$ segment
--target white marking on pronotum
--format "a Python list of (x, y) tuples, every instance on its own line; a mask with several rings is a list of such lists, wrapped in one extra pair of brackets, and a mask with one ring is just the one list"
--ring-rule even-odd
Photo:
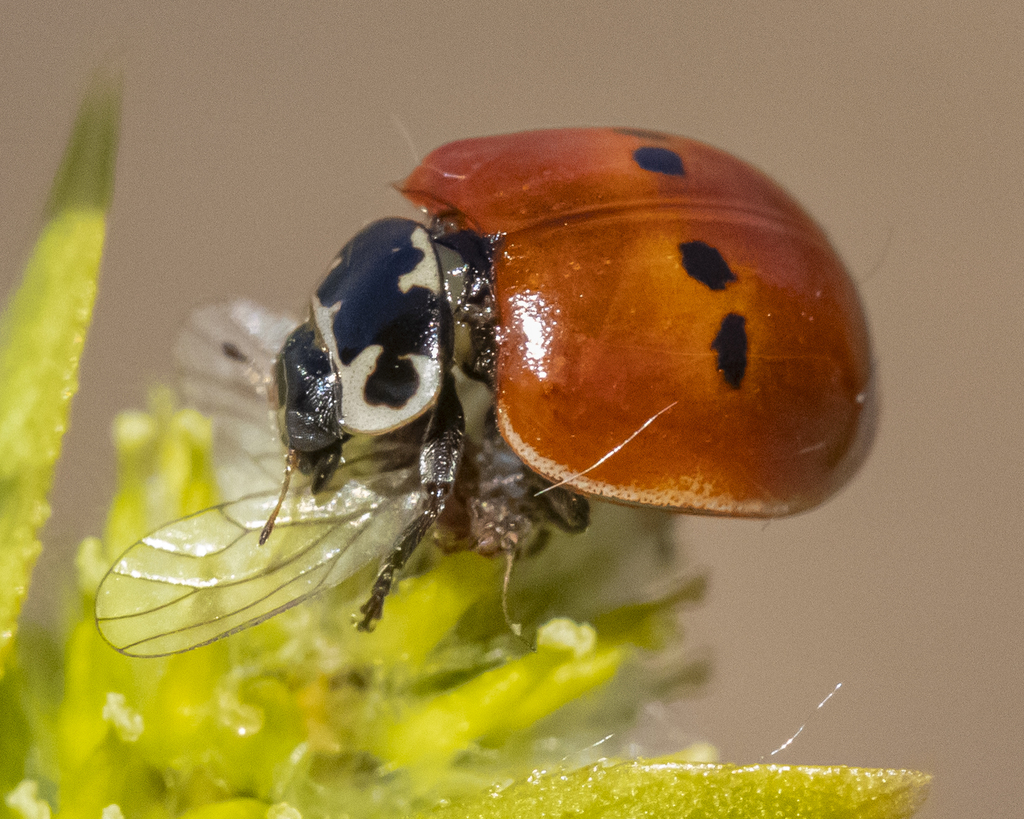
[(773, 756), (791, 745), (794, 741), (802, 732), (816, 711), (821, 709), (834, 695), (841, 688), (842, 682), (836, 684), (834, 688), (817, 706), (811, 713), (797, 731), (787, 740), (781, 745), (770, 753), (770, 756)]
[(347, 431), (375, 435), (390, 431), (415, 419), (430, 407), (440, 390), (441, 374), (438, 362), (425, 355), (411, 354), (402, 357), (412, 364), (417, 374), (418, 384), (416, 391), (402, 406), (396, 408), (368, 403), (365, 398), (365, 387), (376, 369), (378, 360), (384, 349), (378, 344), (370, 344), (347, 365), (338, 364), (337, 370), (342, 386), (342, 423)]
[(410, 241), (412, 245), (423, 253), (423, 259), (409, 272), (398, 277), (397, 284), (398, 288), (403, 294), (407, 294), (413, 287), (421, 287), (436, 295), (440, 294), (441, 282), (441, 275), (433, 245), (428, 233), (424, 228), (418, 226), (411, 232)]
[(680, 401), (674, 401), (646, 420), (637, 430), (590, 466), (583, 470), (537, 492), (537, 496), (577, 479), (599, 466), (620, 451), (663, 414), (678, 404)]
[(340, 311), (342, 304), (339, 300), (328, 306), (324, 305), (318, 297), (313, 297), (311, 305), (311, 312), (316, 333), (327, 348), (328, 356), (331, 361), (340, 361), (340, 355), (336, 338), (333, 327), (335, 315)]

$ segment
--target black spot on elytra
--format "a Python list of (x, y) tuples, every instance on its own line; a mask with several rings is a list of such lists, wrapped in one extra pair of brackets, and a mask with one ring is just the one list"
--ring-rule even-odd
[(737, 278), (717, 249), (699, 241), (686, 242), (679, 246), (683, 266), (686, 273), (692, 278), (714, 291), (724, 290), (728, 284)]
[(681, 176), (685, 175), (682, 159), (676, 152), (663, 147), (641, 147), (634, 151), (633, 156), (635, 162), (643, 169), (652, 172), (675, 176)]
[(368, 377), (364, 387), (364, 397), (367, 404), (373, 406), (386, 406), (395, 410), (403, 408), (419, 389), (420, 379), (414, 366), (408, 358), (400, 357), (393, 354), (393, 348), (385, 347), (378, 359), (374, 370)]
[(747, 364), (747, 335), (745, 329), (745, 317), (730, 312), (722, 320), (719, 331), (711, 345), (711, 349), (717, 352), (717, 368), (728, 385), (735, 389), (739, 388), (743, 379)]

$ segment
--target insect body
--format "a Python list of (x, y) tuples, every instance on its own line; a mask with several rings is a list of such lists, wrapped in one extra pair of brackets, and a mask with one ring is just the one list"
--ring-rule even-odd
[[(429, 229), (405, 218), (374, 221), (345, 246), (313, 298), (309, 320), (287, 332), (251, 305), (234, 308), (231, 341), (210, 321), (200, 333), (213, 361), (208, 372), (233, 369), (236, 382), (272, 388), (289, 467), (309, 475), (309, 487), (255, 495), (172, 524), (137, 543), (110, 569), (97, 594), (97, 619), (104, 637), (125, 653), (149, 655), (185, 650), (259, 621), (344, 579), (375, 558), (384, 560), (360, 624), (368, 629), (378, 617), (395, 575), (455, 494), (467, 508), (471, 537), (485, 551), (515, 552), (537, 524), (550, 523), (572, 531), (586, 525), (584, 494), (684, 511), (745, 516), (775, 516), (801, 511), (826, 499), (849, 478), (865, 453), (871, 430), (872, 380), (866, 325), (855, 290), (824, 234), (788, 195), (761, 173), (725, 153), (689, 140), (643, 131), (580, 128), (454, 142), (431, 153), (401, 186), (405, 195), (432, 215)], [(456, 368), (487, 386), (495, 411), (482, 444), (466, 443)], [(257, 337), (263, 326), (274, 326), (280, 347), (272, 363)], [(462, 274), (461, 294), (446, 294), (452, 273)], [(473, 469), (461, 469), (465, 452), (472, 452)]]
[(548, 479), (612, 499), (725, 515), (776, 516), (800, 511), (821, 502), (846, 482), (862, 458), (871, 433), (871, 364), (866, 323), (854, 286), (823, 232), (791, 197), (764, 174), (728, 154), (698, 142), (653, 132), (601, 128), (540, 131), (456, 142), (431, 152), (404, 183), (402, 192), (448, 226), (499, 238), (491, 272), (496, 314), (495, 400), (500, 431), (520, 458)]

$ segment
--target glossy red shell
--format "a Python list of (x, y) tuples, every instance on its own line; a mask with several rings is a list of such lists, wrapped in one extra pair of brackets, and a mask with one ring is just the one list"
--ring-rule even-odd
[[(695, 141), (652, 132), (601, 128), (542, 131), (459, 141), (432, 151), (402, 185), (403, 194), (432, 214), (499, 239), (493, 272), (499, 315), (495, 406), (503, 436), (526, 464), (549, 479), (611, 499), (717, 514), (776, 517), (809, 508), (834, 493), (856, 469), (870, 442), (873, 396), (868, 332), (856, 290), (824, 233), (789, 195), (763, 173), (724, 152)], [(681, 248), (697, 241), (718, 251), (734, 278), (717, 290), (684, 271)], [(726, 315), (742, 316), (746, 363), (736, 384), (729, 383), (713, 343)]]

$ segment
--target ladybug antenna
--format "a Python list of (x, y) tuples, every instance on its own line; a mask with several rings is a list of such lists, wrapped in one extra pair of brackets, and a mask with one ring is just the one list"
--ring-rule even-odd
[(276, 519), (281, 509), (289, 487), (292, 473), (297, 462), (298, 454), (296, 450), (289, 448), (282, 488), (277, 502), (261, 532), (259, 539), (259, 546), (264, 545), (269, 538), (273, 530)]

